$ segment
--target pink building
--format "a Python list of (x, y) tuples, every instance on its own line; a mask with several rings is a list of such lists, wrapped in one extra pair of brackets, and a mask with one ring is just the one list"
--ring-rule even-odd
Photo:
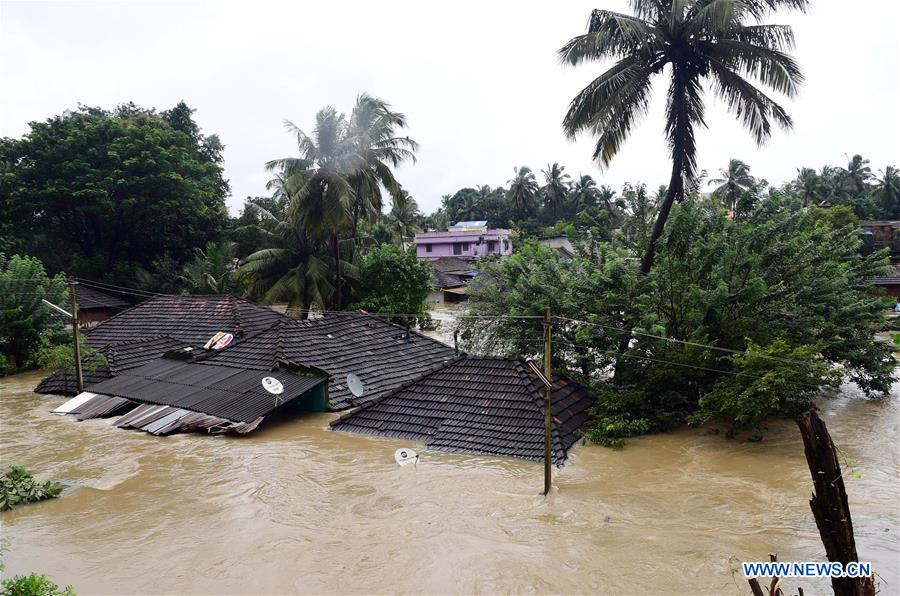
[(478, 259), (494, 254), (504, 256), (512, 254), (512, 245), (510, 239), (510, 231), (505, 229), (488, 229), (485, 222), (460, 222), (445, 232), (427, 232), (415, 234), (415, 240), (417, 256), (420, 260), (433, 260), (443, 257), (453, 256), (462, 259), (471, 260)]

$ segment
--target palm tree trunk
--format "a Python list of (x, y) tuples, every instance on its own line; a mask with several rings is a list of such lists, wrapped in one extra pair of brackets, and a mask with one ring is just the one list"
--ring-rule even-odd
[(335, 263), (335, 300), (333, 306), (335, 310), (342, 310), (341, 268), (340, 253), (337, 233), (333, 231), (331, 236), (332, 244), (333, 256)]
[[(683, 83), (676, 82), (676, 87), (672, 108), (675, 114), (674, 128), (672, 136), (672, 149), (673, 163), (671, 175), (665, 198), (660, 208), (640, 266), (640, 273), (646, 276), (650, 271), (654, 262), (657, 250), (657, 243), (662, 233), (673, 204), (676, 199), (680, 201), (684, 196), (684, 168), (686, 157), (685, 152), (686, 148), (685, 140), (689, 132), (690, 125), (685, 107), (686, 95)], [(619, 343), (618, 350), (620, 354), (627, 350), (632, 336), (628, 333)], [(616, 361), (614, 376), (618, 376), (624, 359), (620, 358)]]

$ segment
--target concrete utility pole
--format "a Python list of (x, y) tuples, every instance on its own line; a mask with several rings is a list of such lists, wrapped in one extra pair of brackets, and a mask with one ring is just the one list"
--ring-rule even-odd
[(551, 349), (551, 308), (546, 307), (544, 317), (544, 374), (549, 384), (545, 386), (545, 402), (544, 473), (544, 496), (549, 493), (551, 486), (552, 462), (552, 449), (551, 430), (552, 414), (551, 410), (552, 376)]
[(84, 387), (79, 338), (78, 315), (78, 311), (77, 298), (75, 292), (75, 286), (77, 282), (71, 277), (68, 282), (71, 301), (74, 351), (75, 367), (78, 394), (84, 391)]

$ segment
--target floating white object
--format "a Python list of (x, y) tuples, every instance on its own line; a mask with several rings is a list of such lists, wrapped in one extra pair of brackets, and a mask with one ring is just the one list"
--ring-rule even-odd
[(414, 450), (407, 448), (398, 448), (395, 453), (395, 460), (400, 466), (404, 466), (417, 461), (418, 455)]
[(273, 377), (264, 377), (261, 382), (264, 389), (268, 392), (274, 395), (279, 395), (283, 393), (284, 389), (283, 384), (277, 379)]
[(359, 397), (363, 396), (364, 392), (364, 387), (361, 381), (357, 375), (351, 373), (348, 374), (346, 379), (347, 385), (350, 391), (355, 397)]
[(55, 409), (50, 412), (63, 415), (61, 414), (66, 414), (97, 396), (96, 394), (89, 392), (82, 392), (65, 402)]

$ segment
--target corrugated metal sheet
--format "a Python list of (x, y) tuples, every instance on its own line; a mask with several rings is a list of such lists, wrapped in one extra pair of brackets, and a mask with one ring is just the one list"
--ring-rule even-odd
[[(205, 363), (193, 363), (163, 358), (125, 372), (91, 387), (93, 393), (116, 396), (140, 403), (162, 405), (201, 413), (233, 421), (248, 423), (261, 416), (265, 416), (280, 406), (301, 396), (315, 387), (327, 381), (324, 377), (297, 375), (282, 371), (243, 370), (236, 368)], [(262, 388), (262, 379), (268, 376), (276, 377), (283, 385), (284, 391), (279, 395), (273, 395)]]

